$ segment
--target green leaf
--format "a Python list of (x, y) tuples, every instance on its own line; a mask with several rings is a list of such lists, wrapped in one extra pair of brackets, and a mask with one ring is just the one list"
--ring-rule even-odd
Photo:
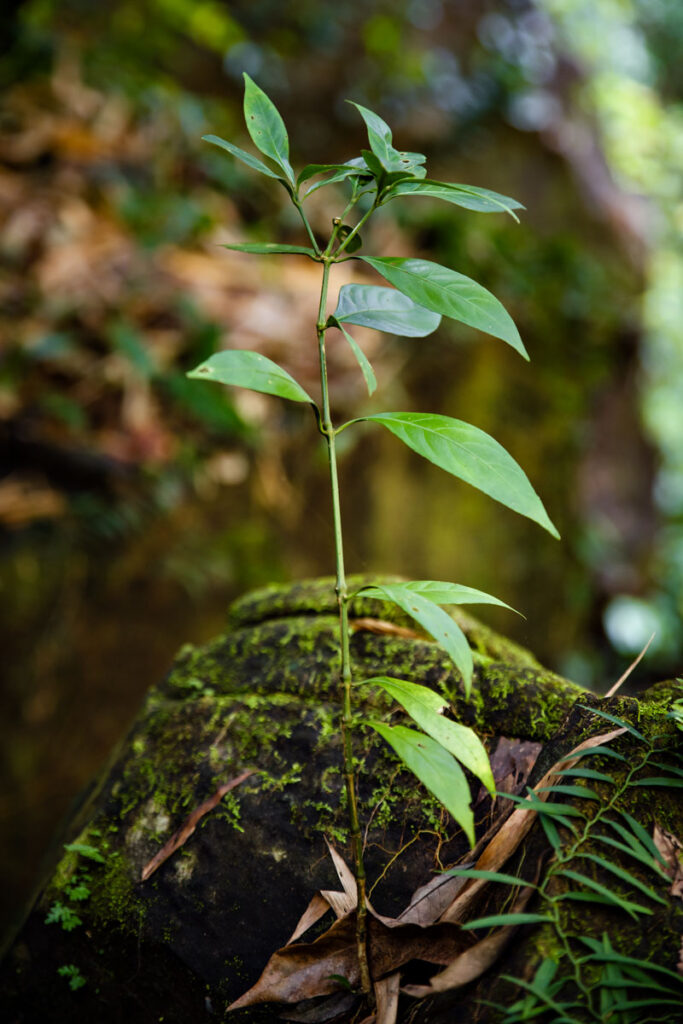
[[(561, 876), (577, 882), (596, 893), (605, 900), (625, 911), (637, 921), (637, 914), (651, 915), (654, 911), (641, 905), (628, 900), (612, 890), (589, 877), (578, 872), (565, 868), (557, 872)], [(556, 898), (565, 899), (577, 894), (565, 893)]]
[(551, 816), (570, 828), (570, 823), (565, 820), (566, 816), (586, 818), (584, 814), (575, 806), (556, 803), (549, 803), (541, 800), (530, 790), (526, 796), (496, 791), (496, 797), (517, 803), (525, 809), (531, 810), (541, 815)]
[(77, 842), (64, 844), (64, 849), (70, 852), (74, 852), (92, 861), (103, 864), (105, 863), (105, 857), (99, 850), (91, 845)]
[(376, 389), (377, 385), (377, 381), (371, 364), (358, 344), (355, 340), (346, 330), (342, 324), (332, 317), (333, 324), (340, 330), (349, 344), (354, 354), (359, 365), (367, 386), (368, 394), (372, 395)]
[(601, 962), (611, 962), (622, 965), (635, 967), (642, 970), (645, 966), (647, 970), (662, 974), (675, 981), (680, 985), (683, 985), (683, 977), (667, 968), (652, 962), (646, 964), (635, 958), (620, 954), (610, 949), (606, 950), (596, 940), (583, 936), (578, 936), (579, 940), (594, 952), (586, 959)]
[(665, 771), (672, 773), (677, 776), (683, 777), (683, 769), (679, 769), (671, 765), (662, 762), (654, 761), (649, 761), (650, 765), (664, 770)]
[(587, 853), (580, 853), (576, 856), (580, 859), (587, 859), (597, 864), (604, 870), (613, 874), (631, 887), (638, 889), (651, 899), (664, 905), (668, 905), (667, 900), (662, 897), (651, 888), (630, 873), (620, 867), (612, 862), (593, 854)]
[(623, 728), (642, 742), (647, 742), (642, 733), (629, 723), (623, 719), (602, 710), (582, 705), (577, 705), (578, 708), (588, 711), (599, 717), (600, 717), (621, 728)]
[(345, 180), (357, 173), (357, 172), (351, 169), (348, 173), (340, 171), (326, 178), (324, 178), (310, 186), (303, 195), (303, 199), (307, 198), (319, 189)]
[(557, 828), (552, 818), (545, 816), (540, 816), (539, 820), (548, 840), (552, 847), (556, 852), (561, 848), (562, 844)]
[(572, 777), (584, 778), (597, 781), (602, 781), (610, 784), (616, 787), (616, 782), (613, 777), (605, 773), (593, 769), (577, 768), (573, 768), (556, 773), (560, 775), (566, 775)]
[(487, 604), (500, 606), (512, 611), (517, 611), (504, 602), (482, 591), (462, 585), (438, 581), (411, 581), (402, 585), (413, 593), (420, 593), (438, 605)]
[(271, 178), (282, 181), (281, 175), (277, 174), (261, 161), (255, 157), (231, 143), (215, 135), (211, 134), (202, 137), (202, 140), (213, 144), (225, 150), (246, 164), (250, 167)]
[(299, 186), (311, 178), (315, 176), (332, 172), (343, 172), (344, 177), (358, 173), (359, 168), (349, 163), (341, 164), (334, 163), (332, 164), (309, 164), (301, 171), (297, 178), (297, 185)]
[(473, 730), (444, 717), (442, 711), (447, 705), (443, 698), (428, 687), (389, 677), (374, 677), (363, 682), (367, 684), (381, 686), (392, 698), (398, 702), (421, 729), (439, 743), (476, 776), (480, 779), (493, 796), (495, 785), (486, 748)]
[(244, 105), (244, 116), (248, 131), (257, 148), (281, 167), (291, 185), (294, 186), (294, 175), (289, 160), (289, 142), (285, 126), (281, 116), (273, 103), (268, 97), (245, 72), (243, 76), (245, 84)]
[(486, 289), (468, 277), (433, 262), (414, 258), (390, 257), (378, 258), (363, 256), (363, 260), (393, 285), (420, 305), (487, 333), (506, 342), (528, 360), (528, 355), (513, 320), (499, 301)]
[(461, 869), (455, 868), (444, 871), (444, 875), (469, 878), (481, 879), (513, 886), (527, 886), (529, 883), (513, 875), (492, 871), (464, 868)]
[(313, 400), (291, 375), (267, 357), (251, 351), (233, 350), (216, 353), (186, 375), (190, 378), (208, 380), (223, 384), (242, 387), (251, 390), (284, 398), (289, 400), (314, 404)]
[(602, 802), (602, 797), (594, 791), (586, 787), (579, 785), (567, 785), (560, 784), (556, 785), (543, 787), (537, 792), (549, 792)]
[(439, 199), (470, 210), (487, 213), (508, 212), (515, 221), (519, 220), (514, 210), (524, 208), (522, 204), (513, 199), (483, 188), (458, 184), (425, 180), (420, 182), (410, 181), (402, 181), (391, 186), (384, 194), (384, 201), (403, 196), (420, 196)]
[(361, 150), (362, 158), (365, 164), (374, 177), (380, 182), (384, 180), (386, 173), (381, 161), (378, 158), (373, 152), (365, 149)]
[(649, 777), (633, 781), (630, 785), (637, 786), (644, 786), (657, 787), (661, 786), (669, 788), (683, 788), (683, 779), (661, 776), (656, 777)]
[(351, 284), (340, 287), (337, 307), (332, 315), (336, 321), (368, 327), (376, 330), (407, 337), (423, 337), (434, 331), (439, 325), (441, 319), (439, 315), (416, 304), (408, 297), (399, 291), (381, 286)]
[(573, 760), (593, 755), (606, 756), (611, 757), (620, 761), (625, 761), (626, 759), (623, 755), (610, 747), (606, 746), (596, 746), (575, 752), (571, 752), (564, 756), (558, 763), (568, 760)]
[[(632, 815), (623, 810), (619, 812), (628, 823), (634, 835), (640, 842), (662, 866), (667, 867), (666, 862), (661, 852), (659, 851), (652, 838), (640, 823)], [(611, 820), (609, 824), (616, 825)], [(634, 840), (632, 835), (631, 841)]]
[[(348, 101), (357, 108), (366, 124), (369, 142), (372, 153), (380, 165), (380, 169), (390, 173), (408, 173), (424, 164), (426, 158), (422, 154), (403, 152), (396, 150), (392, 143), (392, 131), (383, 119), (377, 114), (365, 107), (352, 101)], [(367, 165), (380, 177), (373, 165), (374, 161), (369, 160), (364, 151), (363, 155)]]
[(387, 412), (364, 417), (365, 420), (379, 422), (415, 451), (448, 472), (470, 484), (506, 506), (536, 522), (558, 539), (559, 535), (549, 518), (541, 501), (521, 468), (499, 443), (479, 429), (467, 423), (441, 415), (426, 413), (395, 413)]
[(461, 925), (462, 930), (469, 930), (478, 928), (543, 923), (551, 922), (552, 919), (546, 915), (535, 913), (511, 913), (486, 916)]
[(280, 244), (281, 243), (245, 243), (241, 244), (223, 244), (220, 246), (229, 250), (255, 254), (303, 254), (315, 260), (316, 254), (312, 248), (304, 246)]
[(382, 600), (388, 600), (397, 605), (420, 624), (444, 649), (451, 658), (463, 677), (466, 694), (469, 695), (473, 671), (473, 663), (471, 651), (465, 635), (457, 624), (442, 609), (427, 598), (406, 590), (401, 583), (365, 588), (358, 593)]
[(368, 722), (391, 746), (399, 757), (446, 809), (467, 835), (470, 845), (474, 846), (474, 819), (470, 804), (470, 791), (464, 774), (454, 757), (432, 738), (416, 731), (402, 726), (391, 727), (378, 722)]
[(638, 844), (638, 847), (628, 844), (623, 843), (607, 835), (597, 834), (591, 837), (628, 855), (629, 855), (655, 872), (665, 881), (669, 881), (668, 876), (662, 869), (653, 859), (647, 851)]

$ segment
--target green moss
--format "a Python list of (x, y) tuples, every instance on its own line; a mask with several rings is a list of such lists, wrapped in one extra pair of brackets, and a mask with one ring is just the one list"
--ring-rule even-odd
[(137, 934), (141, 929), (146, 913), (146, 904), (140, 895), (140, 890), (134, 883), (126, 856), (120, 851), (113, 851), (108, 857), (89, 905), (89, 910), (94, 921), (107, 928), (114, 924), (118, 925), (123, 931)]

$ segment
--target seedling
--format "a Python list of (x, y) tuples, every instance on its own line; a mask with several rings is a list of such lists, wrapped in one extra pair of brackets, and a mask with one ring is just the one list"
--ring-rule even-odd
[[(378, 386), (372, 365), (348, 329), (356, 325), (407, 337), (424, 337), (435, 331), (443, 315), (498, 338), (529, 359), (515, 324), (500, 302), (478, 283), (458, 272), (424, 259), (363, 255), (361, 230), (381, 207), (395, 200), (421, 196), (436, 198), (475, 212), (507, 212), (516, 220), (521, 203), (486, 189), (427, 179), (424, 155), (394, 149), (391, 129), (375, 112), (354, 103), (367, 128), (369, 148), (342, 164), (309, 164), (296, 177), (289, 160), (289, 140), (282, 117), (268, 96), (245, 74), (244, 116), (250, 137), (267, 162), (212, 134), (204, 138), (283, 187), (302, 220), (309, 245), (286, 245), (275, 242), (224, 246), (230, 250), (263, 255), (302, 255), (321, 265), (320, 298), (316, 326), (321, 381), (320, 400), (314, 399), (288, 372), (263, 355), (250, 351), (222, 351), (195, 368), (188, 376), (252, 390), (310, 406), (327, 449), (336, 562), (336, 590), (339, 614), (340, 665), (343, 765), (357, 893), (356, 939), (362, 990), (368, 995), (372, 989), (366, 950), (366, 886), (354, 759), (354, 733), (360, 723), (374, 728), (422, 782), (438, 798), (474, 844), (474, 826), (469, 787), (461, 765), (473, 772), (493, 794), (494, 782), (485, 748), (473, 731), (442, 716), (446, 702), (428, 687), (384, 676), (365, 680), (354, 679), (349, 636), (349, 603), (358, 594), (397, 604), (443, 647), (461, 675), (467, 695), (472, 687), (473, 659), (465, 634), (441, 606), (483, 603), (508, 606), (491, 595), (461, 585), (437, 581), (417, 581), (369, 587), (350, 593), (346, 579), (336, 447), (338, 434), (364, 421), (382, 426), (424, 458), (559, 536), (523, 470), (498, 442), (477, 427), (445, 415), (420, 412), (380, 412), (336, 425), (332, 420), (326, 354), (328, 330), (337, 328), (354, 353), (370, 396)], [(352, 691), (357, 685), (379, 687), (399, 703), (418, 729), (360, 720), (353, 714)], [(326, 242), (317, 239), (304, 208), (305, 201), (319, 188), (345, 186), (349, 197)], [(333, 266), (358, 259), (392, 286), (349, 284), (341, 286), (333, 312), (328, 313), (328, 293)], [(346, 221), (355, 212), (355, 225)]]

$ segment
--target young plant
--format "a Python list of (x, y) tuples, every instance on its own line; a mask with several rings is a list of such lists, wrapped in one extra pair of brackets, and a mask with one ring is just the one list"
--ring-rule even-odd
[[(354, 732), (362, 723), (375, 729), (458, 822), (474, 845), (474, 827), (469, 788), (460, 764), (471, 770), (493, 793), (493, 779), (484, 746), (472, 730), (443, 717), (445, 701), (426, 686), (388, 677), (354, 680), (349, 637), (349, 603), (358, 594), (395, 603), (443, 647), (462, 676), (465, 692), (470, 693), (474, 662), (465, 634), (441, 606), (471, 603), (505, 604), (496, 598), (470, 587), (437, 581), (420, 581), (368, 587), (350, 594), (346, 579), (336, 447), (337, 435), (363, 421), (383, 426), (417, 453), (558, 536), (540, 500), (520, 467), (494, 439), (471, 424), (436, 413), (380, 412), (336, 425), (332, 419), (326, 355), (327, 331), (337, 327), (355, 355), (370, 395), (376, 390), (376, 378), (369, 361), (347, 328), (357, 325), (408, 337), (423, 337), (435, 331), (443, 315), (497, 337), (529, 359), (516, 326), (500, 302), (478, 283), (455, 271), (423, 259), (363, 255), (360, 231), (381, 206), (404, 197), (427, 196), (478, 212), (508, 212), (514, 219), (521, 203), (485, 189), (427, 179), (424, 155), (395, 150), (389, 126), (371, 110), (354, 103), (367, 127), (369, 148), (342, 164), (309, 164), (296, 177), (289, 161), (289, 140), (282, 117), (266, 94), (245, 74), (244, 116), (250, 137), (268, 163), (212, 134), (204, 138), (281, 185), (298, 212), (310, 245), (286, 245), (275, 242), (224, 246), (229, 249), (256, 254), (299, 254), (321, 265), (320, 298), (316, 325), (321, 387), (319, 403), (288, 372), (263, 355), (250, 351), (222, 351), (191, 371), (190, 377), (241, 387), (309, 405), (327, 448), (336, 561), (336, 594), (338, 599), (343, 765), (357, 893), (357, 948), (362, 989), (369, 994), (371, 985), (366, 948), (366, 887), (354, 760)], [(352, 689), (360, 684), (380, 687), (401, 706), (418, 728), (359, 721), (353, 710)], [(326, 241), (318, 241), (304, 209), (304, 201), (320, 188), (341, 184), (349, 189), (348, 199)], [(328, 313), (328, 292), (333, 265), (350, 260), (360, 260), (393, 287), (351, 283), (341, 286), (333, 312)], [(359, 212), (353, 225), (346, 220), (355, 208)]]

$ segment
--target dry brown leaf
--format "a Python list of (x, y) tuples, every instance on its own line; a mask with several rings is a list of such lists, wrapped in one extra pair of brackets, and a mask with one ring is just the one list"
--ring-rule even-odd
[(342, 991), (334, 994), (322, 1000), (306, 1000), (301, 1005), (289, 1008), (280, 1014), (280, 1019), (297, 1022), (297, 1024), (326, 1024), (341, 1018), (349, 1020), (349, 1012), (359, 1000), (359, 996), (352, 992)]
[[(520, 793), (531, 772), (543, 745), (541, 742), (525, 741), (504, 737), (500, 737), (490, 760), (496, 791), (504, 793)], [(488, 791), (482, 785), (477, 800), (477, 804), (488, 795)]]
[(355, 909), (357, 902), (355, 898), (351, 899), (346, 892), (341, 892), (329, 890), (321, 890), (320, 894), (327, 903), (338, 919), (344, 917)]
[(631, 664), (622, 675), (604, 695), (605, 698), (614, 696), (642, 659), (656, 636), (656, 632), (653, 632), (641, 651)]
[(679, 839), (669, 831), (663, 829), (655, 822), (653, 833), (653, 842), (666, 864), (665, 870), (672, 882), (669, 892), (672, 896), (683, 899), (683, 845)]
[[(406, 924), (410, 923), (426, 927), (436, 922), (444, 911), (453, 901), (458, 893), (466, 883), (466, 878), (443, 874), (433, 878), (427, 883), (416, 890), (411, 899), (409, 906), (395, 919), (397, 924)], [(465, 866), (473, 867), (473, 862), (469, 861)]]
[(330, 910), (330, 904), (323, 893), (321, 892), (315, 894), (299, 920), (292, 934), (285, 945), (289, 945), (293, 943), (307, 931)]
[(423, 636), (414, 630), (406, 627), (402, 627), (388, 621), (367, 617), (362, 617), (350, 620), (350, 627), (353, 632), (362, 631), (366, 631), (376, 633), (382, 635), (390, 635), (397, 636), (408, 639), (419, 639)]
[(192, 812), (181, 826), (171, 837), (158, 853), (146, 864), (141, 873), (141, 881), (145, 881), (178, 849), (182, 846), (193, 833), (202, 817), (214, 808), (226, 794), (254, 774), (254, 770), (247, 770), (227, 783), (219, 787), (215, 793)]
[(400, 986), (400, 973), (396, 972), (373, 984), (376, 1003), (376, 1024), (395, 1024), (397, 1017)]
[[(352, 987), (357, 987), (360, 981), (357, 957), (355, 912), (332, 924), (331, 928), (313, 942), (285, 946), (273, 954), (256, 984), (228, 1008), (235, 1009), (262, 1002), (294, 1002), (329, 994), (337, 990), (339, 984), (331, 975), (344, 977)], [(471, 936), (450, 924), (437, 924), (427, 928), (411, 925), (389, 927), (376, 917), (370, 916), (368, 920), (368, 947), (372, 976), (378, 979), (390, 974), (412, 959), (418, 959), (441, 965), (450, 963), (456, 955), (472, 943)]]
[[(535, 822), (536, 811), (520, 806), (506, 819), (478, 858), (474, 866), (478, 870), (498, 871), (518, 847)], [(554, 784), (558, 777), (557, 773), (560, 768), (564, 771), (573, 766), (576, 761), (575, 755), (588, 748), (606, 743), (626, 732), (623, 727), (590, 738), (577, 745), (572, 751), (553, 766), (533, 789), (538, 799), (545, 800), (549, 794), (540, 791), (545, 787)], [(470, 909), (477, 896), (488, 883), (485, 879), (475, 879), (470, 882), (441, 916), (440, 921), (457, 922), (462, 921)]]
[(354, 874), (337, 851), (332, 847), (327, 839), (325, 840), (327, 846), (340, 882), (350, 904), (349, 910), (354, 909), (357, 905), (357, 884)]
[(358, 987), (359, 982), (354, 915), (350, 915), (334, 923), (330, 929), (312, 943), (295, 944), (284, 947), (272, 955), (257, 982), (227, 1009), (232, 1010), (262, 1002), (274, 1002), (295, 1003), (318, 996), (331, 994), (339, 990), (339, 983), (330, 976), (335, 975), (345, 978), (352, 988)]
[[(440, 992), (457, 988), (476, 980), (496, 961), (502, 951), (519, 927), (517, 924), (500, 928), (462, 953), (442, 972), (433, 977), (428, 986), (408, 986), (403, 990), (409, 995), (420, 998)], [(510, 913), (519, 913), (523, 911), (535, 890), (535, 886), (528, 886), (520, 892), (511, 909)]]

